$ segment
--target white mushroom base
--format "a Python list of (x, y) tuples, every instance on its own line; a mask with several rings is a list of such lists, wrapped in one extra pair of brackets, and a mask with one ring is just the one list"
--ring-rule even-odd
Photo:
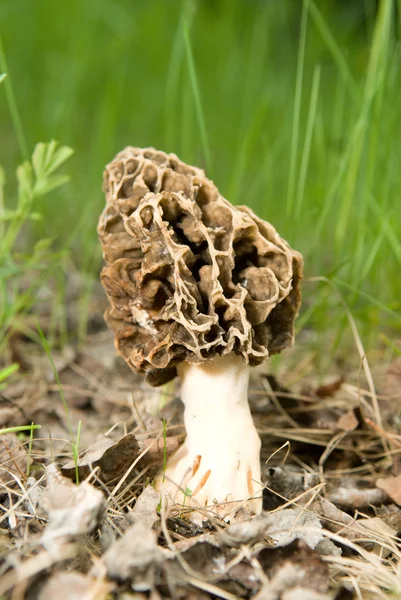
[(262, 489), (260, 473), (260, 439), (254, 425), (248, 402), (249, 367), (235, 353), (198, 365), (185, 363), (180, 367), (179, 374), (181, 378), (181, 398), (185, 406), (184, 416), (187, 438), (178, 451), (168, 460), (166, 471), (157, 477), (156, 487), (163, 495), (167, 505), (178, 504), (203, 510), (191, 512), (191, 519), (199, 522), (208, 517), (207, 511), (224, 518), (232, 519), (241, 507), (250, 514), (259, 514), (262, 509)]

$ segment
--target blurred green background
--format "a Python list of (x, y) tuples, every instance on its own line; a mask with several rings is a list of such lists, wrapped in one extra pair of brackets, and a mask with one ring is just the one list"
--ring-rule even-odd
[(304, 283), (304, 308), (298, 326), (313, 325), (322, 331), (335, 328), (341, 333), (347, 318), (335, 290), (342, 292), (368, 344), (392, 340), (401, 323), (401, 248), (400, 159), (401, 155), (400, 0), (197, 0), (71, 0), (63, 3), (52, 0), (1, 0), (0, 5), (0, 36), (24, 132), (18, 145), (4, 82), (0, 87), (0, 162), (7, 172), (6, 201), (12, 207), (15, 188), (13, 172), (22, 159), (24, 143), (30, 155), (36, 142), (57, 139), (76, 150), (64, 169), (71, 177), (70, 183), (36, 201), (35, 210), (43, 217), (24, 232), (27, 240), (53, 237), (55, 248), (69, 247), (75, 264), (93, 282), (101, 265), (100, 247), (96, 237), (96, 223), (103, 206), (101, 183), (103, 166), (125, 145), (152, 146), (177, 153), (183, 160), (204, 167), (226, 197), (234, 203), (250, 204), (260, 215), (275, 224), (285, 238), (305, 255), (306, 277), (327, 276), (335, 285)]

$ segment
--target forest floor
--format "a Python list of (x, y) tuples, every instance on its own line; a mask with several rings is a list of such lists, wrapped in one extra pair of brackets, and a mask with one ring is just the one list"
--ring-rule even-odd
[[(0, 547), (0, 598), (79, 599), (250, 598), (261, 600), (315, 600), (359, 598), (401, 598), (401, 468), (400, 458), (401, 360), (369, 368), (357, 337), (354, 360), (334, 365), (329, 379), (319, 382), (314, 369), (314, 355), (305, 332), (298, 339), (295, 347), (284, 355), (274, 376), (269, 374), (269, 363), (253, 371), (250, 388), (250, 404), (262, 442), (263, 514), (251, 519), (244, 514), (234, 525), (212, 517), (201, 526), (191, 523), (186, 506), (163, 507), (151, 484), (154, 476), (185, 436), (178, 383), (159, 389), (150, 388), (115, 355), (112, 337), (102, 322), (103, 299), (92, 301), (87, 342), (81, 346), (70, 344), (49, 354), (24, 336), (12, 338), (12, 358), (21, 368), (1, 393), (0, 426), (38, 424), (41, 428), (30, 434), (4, 433), (0, 438)], [(46, 336), (49, 318), (44, 301), (39, 319)], [(70, 327), (74, 326), (74, 303), (70, 302)]]

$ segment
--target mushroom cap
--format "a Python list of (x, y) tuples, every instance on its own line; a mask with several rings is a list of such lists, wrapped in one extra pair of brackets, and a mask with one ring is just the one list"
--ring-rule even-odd
[(126, 147), (106, 168), (104, 175), (106, 206), (99, 220), (98, 233), (102, 244), (105, 264), (100, 277), (111, 305), (105, 314), (106, 322), (113, 331), (117, 349), (134, 371), (145, 374), (152, 385), (163, 384), (175, 377), (180, 362), (201, 363), (216, 356), (235, 352), (252, 366), (260, 364), (271, 354), (279, 352), (293, 343), (293, 324), (301, 302), (299, 285), (303, 265), (302, 256), (291, 248), (279, 235), (273, 226), (258, 217), (247, 206), (234, 206), (221, 196), (213, 182), (206, 178), (202, 170), (183, 163), (176, 155), (145, 148)]

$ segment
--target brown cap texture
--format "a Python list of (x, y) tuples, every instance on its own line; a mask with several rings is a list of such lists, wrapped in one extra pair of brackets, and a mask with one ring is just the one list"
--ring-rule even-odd
[(247, 206), (234, 206), (221, 196), (213, 182), (206, 178), (203, 170), (184, 164), (177, 156), (146, 148), (127, 147), (106, 167), (104, 178), (106, 205), (98, 223), (98, 233), (102, 244), (105, 264), (100, 277), (111, 305), (104, 316), (115, 336), (116, 348), (134, 371), (147, 374), (148, 381), (153, 385), (163, 384), (174, 377), (180, 362), (202, 363), (216, 356), (235, 352), (251, 365), (259, 365), (270, 355), (290, 346), (293, 341), (293, 324), (300, 305), (299, 281), (302, 275), (302, 257), (281, 238), (273, 226), (258, 217)]

